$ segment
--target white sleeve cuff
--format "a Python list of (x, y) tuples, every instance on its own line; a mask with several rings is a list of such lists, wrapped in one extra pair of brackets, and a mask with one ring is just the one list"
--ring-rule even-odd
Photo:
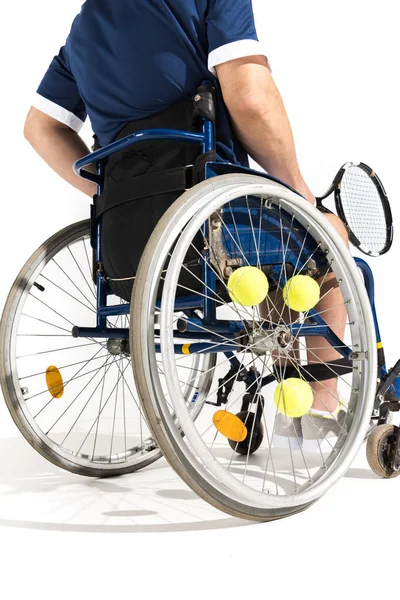
[(261, 43), (256, 40), (246, 39), (248, 40), (240, 40), (226, 44), (216, 49), (209, 54), (208, 61), (208, 68), (213, 75), (216, 75), (215, 66), (232, 60), (249, 56), (261, 55), (266, 56)]
[(33, 106), (49, 116), (66, 125), (78, 133), (84, 124), (84, 122), (71, 112), (44, 97), (37, 93), (33, 100), (32, 105)]

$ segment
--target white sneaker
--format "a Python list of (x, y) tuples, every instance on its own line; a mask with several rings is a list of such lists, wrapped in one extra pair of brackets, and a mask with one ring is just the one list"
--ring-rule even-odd
[(272, 445), (277, 448), (296, 450), (300, 449), (302, 445), (303, 439), (301, 422), (301, 418), (291, 418), (281, 413), (277, 413), (275, 420), (274, 434), (272, 440)]
[(302, 447), (304, 453), (321, 454), (331, 453), (340, 435), (344, 430), (343, 426), (347, 413), (345, 409), (339, 404), (335, 412), (333, 413), (311, 409), (309, 413), (305, 415), (301, 418), (301, 426), (303, 437), (303, 443)]

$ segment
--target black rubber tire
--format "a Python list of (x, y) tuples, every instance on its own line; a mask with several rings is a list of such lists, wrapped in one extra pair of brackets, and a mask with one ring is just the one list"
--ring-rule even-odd
[(261, 421), (254, 424), (255, 418), (255, 413), (243, 411), (236, 415), (246, 426), (248, 433), (246, 438), (242, 442), (238, 442), (228, 439), (230, 447), (237, 453), (244, 456), (254, 454), (259, 448), (263, 440), (264, 434), (264, 427)]

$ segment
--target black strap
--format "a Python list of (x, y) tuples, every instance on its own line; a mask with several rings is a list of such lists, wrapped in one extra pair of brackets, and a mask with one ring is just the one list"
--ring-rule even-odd
[[(348, 358), (341, 358), (329, 362), (329, 366), (323, 363), (317, 363), (306, 365), (299, 365), (295, 367), (289, 366), (285, 366), (284, 369), (285, 379), (290, 378), (299, 378), (299, 370), (302, 379), (309, 382), (318, 381), (323, 381), (349, 374), (353, 371), (353, 364)], [(274, 374), (279, 382), (281, 378), (280, 369), (274, 366)]]
[(216, 150), (212, 150), (200, 155), (197, 159), (194, 166), (194, 179), (193, 184), (196, 184), (202, 181), (206, 178), (206, 166), (207, 162), (215, 162), (217, 159)]
[(142, 198), (170, 192), (183, 192), (193, 186), (193, 165), (179, 167), (159, 172), (153, 172), (118, 182), (109, 189), (108, 193), (104, 193), (95, 200), (96, 219), (107, 211), (117, 206)]

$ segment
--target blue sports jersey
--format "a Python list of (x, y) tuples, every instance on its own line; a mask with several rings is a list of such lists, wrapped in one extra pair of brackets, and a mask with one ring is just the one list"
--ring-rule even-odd
[[(200, 83), (205, 80), (216, 82), (214, 66), (233, 59), (253, 55), (264, 54), (257, 37), (251, 0), (87, 0), (73, 23), (67, 41), (53, 60), (38, 89), (34, 106), (78, 132), (88, 115), (100, 145), (104, 146), (112, 142), (126, 123), (154, 114), (194, 94)], [(217, 153), (222, 160), (247, 164), (247, 155), (234, 137), (226, 109), (219, 90), (217, 96)]]

